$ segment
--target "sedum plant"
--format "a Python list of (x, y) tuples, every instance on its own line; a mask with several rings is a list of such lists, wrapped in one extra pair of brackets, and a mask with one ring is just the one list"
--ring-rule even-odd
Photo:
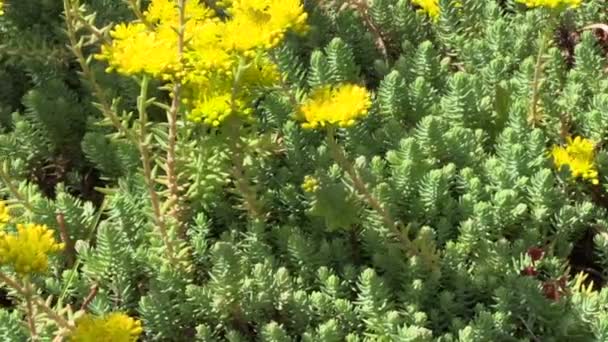
[[(0, 24), (0, 78), (13, 80), (0, 92), (0, 338), (11, 341), (568, 341), (607, 341), (608, 226), (606, 128), (608, 117), (606, 42), (601, 30), (608, 8), (604, 1), (350, 0), (316, 1), (286, 0), (65, 0), (61, 3), (4, 0)], [(35, 45), (33, 57), (14, 53), (20, 42), (17, 33), (25, 27), (32, 43), (52, 35), (53, 46)], [(27, 26), (24, 18), (38, 18), (47, 30)]]

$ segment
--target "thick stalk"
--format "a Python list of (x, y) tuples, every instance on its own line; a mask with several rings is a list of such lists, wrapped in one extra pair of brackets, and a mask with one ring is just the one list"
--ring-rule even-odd
[(540, 34), (540, 43), (536, 60), (534, 75), (532, 86), (532, 96), (529, 113), (528, 120), (531, 125), (534, 126), (541, 123), (542, 119), (539, 114), (538, 105), (540, 98), (540, 89), (542, 77), (543, 69), (543, 59), (544, 55), (548, 42), (549, 35), (547, 31), (542, 31)]
[(335, 130), (330, 127), (327, 131), (327, 141), (329, 150), (337, 164), (346, 172), (351, 179), (355, 190), (362, 196), (365, 201), (373, 210), (377, 212), (384, 224), (401, 243), (404, 250), (412, 255), (419, 254), (408, 237), (400, 230), (399, 226), (389, 212), (385, 209), (377, 198), (372, 194), (367, 185), (360, 176), (352, 163), (347, 158), (344, 150), (337, 142), (335, 138)]
[(147, 93), (148, 89), (148, 79), (145, 75), (141, 81), (140, 90), (140, 95), (138, 99), (139, 125), (139, 140), (137, 144), (141, 157), (145, 181), (153, 210), (153, 219), (166, 248), (168, 259), (175, 262), (175, 256), (173, 244), (169, 235), (162, 213), (160, 200), (158, 194), (155, 189), (155, 183), (152, 171), (152, 163), (148, 143), (148, 135), (147, 131), (148, 121), (147, 109), (148, 103)]
[[(168, 129), (168, 144), (166, 158), (166, 167), (169, 196), (169, 201), (171, 204), (170, 214), (180, 226), (180, 213), (179, 188), (176, 167), (177, 124), (178, 112), (181, 99), (181, 93), (182, 83), (179, 76), (175, 79), (172, 94), (172, 101), (170, 109), (167, 113)], [(177, 30), (178, 40), (178, 58), (180, 65), (183, 57), (185, 29), (186, 21), (185, 12), (186, 4), (186, 0), (178, 0), (179, 22)]]

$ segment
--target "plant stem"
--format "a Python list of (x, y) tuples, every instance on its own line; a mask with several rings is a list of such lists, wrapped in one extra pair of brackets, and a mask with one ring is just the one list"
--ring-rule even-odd
[(139, 0), (128, 0), (128, 2), (129, 6), (134, 14), (138, 20), (142, 22), (149, 30), (154, 30), (154, 26), (147, 20), (141, 11), (141, 5)]
[(369, 206), (379, 214), (384, 224), (397, 238), (401, 243), (404, 250), (413, 255), (419, 254), (408, 237), (400, 230), (399, 226), (388, 211), (384, 208), (380, 202), (371, 192), (368, 187), (359, 174), (352, 163), (347, 158), (344, 150), (337, 142), (335, 138), (335, 129), (331, 126), (327, 131), (327, 140), (329, 149), (334, 159), (338, 164), (348, 175), (351, 179), (355, 190), (362, 196)]
[(240, 135), (238, 129), (238, 123), (237, 123), (230, 127), (229, 145), (231, 152), (232, 172), (235, 182), (235, 186), (238, 193), (242, 196), (244, 207), (251, 217), (258, 220), (263, 220), (264, 216), (264, 212), (263, 207), (259, 201), (256, 192), (252, 189), (246, 176), (244, 165), (243, 147)]
[[(179, 189), (176, 168), (176, 153), (177, 131), (177, 120), (179, 107), (181, 99), (181, 93), (182, 83), (180, 77), (176, 77), (172, 92), (172, 101), (170, 109), (167, 113), (168, 129), (168, 144), (166, 158), (166, 168), (169, 193), (169, 201), (171, 204), (170, 215), (174, 218), (181, 230), (183, 228), (180, 223), (181, 221), (179, 197)], [(180, 64), (182, 60), (184, 48), (184, 40), (186, 20), (185, 14), (186, 0), (178, 0), (179, 20), (179, 25), (177, 30), (178, 40), (178, 57)]]
[[(89, 244), (92, 244), (96, 229), (100, 221), (108, 202), (107, 198), (102, 201), (102, 202), (94, 219), (88, 230), (87, 240)], [(63, 302), (65, 298), (77, 272), (76, 271), (79, 267), (81, 263), (81, 259), (76, 259), (76, 261), (72, 267), (68, 280), (64, 283), (64, 287), (58, 300), (59, 302)]]
[(532, 96), (528, 118), (528, 122), (533, 126), (537, 125), (542, 121), (542, 117), (539, 117), (538, 108), (538, 103), (540, 99), (540, 88), (542, 76), (543, 66), (543, 59), (546, 48), (548, 44), (548, 40), (549, 36), (548, 31), (542, 31), (540, 34), (540, 43), (537, 57), (535, 66), (534, 75), (532, 86)]
[(38, 335), (36, 330), (35, 315), (32, 299), (32, 290), (31, 285), (27, 280), (25, 287), (26, 291), (24, 295), (26, 302), (27, 314), (28, 326), (30, 331), (31, 337), (33, 341), (38, 340)]
[(383, 57), (384, 61), (388, 63), (388, 51), (385, 42), (384, 43), (383, 35), (380, 29), (373, 21), (370, 15), (369, 10), (369, 5), (367, 1), (363, 0), (350, 0), (346, 2), (359, 13), (363, 19), (365, 24), (374, 36), (374, 42), (377, 48)]
[(56, 220), (58, 224), (61, 239), (65, 246), (65, 251), (68, 265), (66, 267), (72, 267), (75, 261), (76, 252), (74, 248), (74, 245), (71, 239), (65, 223), (65, 217), (63, 213), (56, 213)]
[(231, 116), (228, 129), (229, 131), (228, 144), (231, 151), (230, 155), (232, 164), (232, 174), (235, 180), (235, 186), (238, 193), (242, 196), (245, 208), (250, 216), (257, 220), (264, 220), (264, 212), (263, 207), (259, 201), (256, 192), (252, 189), (246, 176), (244, 161), (242, 141), (240, 134), (240, 128), (241, 122), (236, 117), (238, 109), (236, 103), (242, 75), (246, 68), (248, 67), (243, 59), (240, 59), (237, 68), (234, 73), (234, 80), (231, 95)]
[(19, 190), (13, 183), (12, 177), (5, 170), (3, 165), (0, 165), (0, 178), (7, 187), (12, 197), (16, 199), (30, 212), (34, 212), (34, 209), (32, 205), (29, 201)]
[(91, 286), (89, 294), (87, 295), (82, 304), (80, 310), (84, 311), (88, 309), (88, 307), (97, 295), (99, 290), (99, 286), (96, 282), (93, 286)]
[(172, 262), (175, 261), (175, 256), (173, 244), (170, 237), (162, 214), (160, 200), (155, 188), (155, 181), (152, 173), (151, 158), (148, 146), (148, 135), (147, 131), (148, 121), (147, 109), (148, 103), (147, 93), (149, 80), (145, 75), (142, 79), (140, 87), (140, 95), (138, 99), (139, 125), (139, 140), (137, 144), (141, 157), (145, 181), (153, 210), (153, 218), (167, 251), (167, 256)]
[(112, 107), (111, 102), (107, 99), (103, 90), (99, 84), (93, 71), (90, 67), (87, 60), (82, 50), (82, 44), (83, 40), (77, 38), (75, 24), (76, 18), (79, 17), (78, 0), (64, 0), (64, 12), (70, 49), (78, 61), (84, 77), (89, 83), (92, 88), (92, 92), (99, 102), (99, 108), (103, 115), (111, 122), (113, 126), (127, 138), (132, 144), (138, 144), (137, 138), (124, 126), (119, 117)]
[(31, 301), (34, 306), (43, 312), (59, 326), (59, 327), (70, 330), (74, 327), (70, 324), (67, 320), (61, 316), (46, 304), (46, 302), (36, 295), (34, 287), (31, 285), (28, 287), (21, 286), (17, 281), (13, 279), (1, 272), (0, 273), (0, 282), (3, 282), (11, 288), (15, 290), (25, 297), (27, 298), (29, 296)]

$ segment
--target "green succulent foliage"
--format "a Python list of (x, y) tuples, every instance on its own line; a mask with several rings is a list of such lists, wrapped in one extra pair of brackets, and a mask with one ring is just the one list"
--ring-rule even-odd
[(0, 335), (3, 339), (8, 340), (26, 340), (28, 335), (26, 330), (22, 324), (21, 318), (19, 312), (15, 311), (11, 312), (7, 310), (3, 309), (0, 312), (0, 318), (2, 318), (0, 321)]
[[(311, 27), (308, 37), (291, 36), (271, 54), (283, 76), (281, 86), (260, 95), (254, 104), (254, 120), (242, 124), (237, 138), (226, 128), (209, 128), (179, 119), (175, 164), (178, 168), (180, 224), (172, 222), (169, 207), (156, 208), (150, 197), (150, 187), (166, 202), (164, 170), (168, 139), (162, 108), (150, 107), (149, 135), (145, 137), (152, 161), (151, 182), (143, 175), (139, 147), (107, 126), (72, 63), (61, 26), (61, 6), (56, 1), (6, 1), (6, 15), (1, 18), (0, 81), (11, 86), (0, 87), (0, 176), (0, 195), (10, 199), (11, 212), (19, 221), (45, 224), (73, 242), (74, 248), (51, 260), (48, 276), (33, 279), (42, 294), (79, 308), (94, 284), (98, 290), (86, 309), (96, 315), (120, 310), (142, 321), (145, 341), (530, 341), (608, 341), (608, 294), (604, 279), (608, 278), (607, 155), (605, 145), (608, 108), (605, 41), (584, 26), (607, 19), (607, 2), (594, 0), (556, 17), (555, 35), (542, 55), (539, 101), (543, 122), (534, 126), (527, 122), (539, 44), (538, 29), (548, 20), (541, 9), (528, 9), (514, 1), (439, 0), (442, 14), (433, 22), (407, 0), (376, 0), (363, 9), (341, 6), (340, 2), (305, 2)], [(323, 132), (304, 130), (298, 122), (298, 105), (315, 89), (345, 83), (364, 84), (374, 96), (368, 116), (335, 136), (354, 168), (346, 171), (334, 161)], [(551, 146), (564, 144), (566, 136), (582, 136), (594, 140), (600, 185), (572, 178), (567, 169), (556, 170), (550, 157)], [(114, 104), (130, 128), (139, 129), (132, 115), (139, 91), (134, 80), (103, 72), (103, 65), (93, 62), (92, 67), (110, 97), (122, 98)], [(262, 218), (249, 218), (236, 187), (234, 143), (243, 148), (242, 175), (266, 211)], [(27, 340), (28, 332), (18, 307), (0, 300), (0, 340)], [(127, 6), (120, 1), (84, 1), (100, 25), (132, 18)], [(160, 211), (180, 260), (170, 259), (154, 211)], [(574, 274), (586, 269), (594, 281), (593, 294), (574, 289)], [(307, 193), (301, 186), (306, 175), (319, 179), (319, 188)], [(389, 215), (410, 243), (401, 243), (385, 219)], [(169, 99), (164, 89), (150, 90), (158, 103)], [(365, 201), (372, 195), (386, 212), (379, 213)], [(52, 340), (52, 331), (40, 331), (41, 339)], [(359, 180), (365, 183), (368, 193), (358, 192)], [(12, 291), (6, 298), (19, 299)]]

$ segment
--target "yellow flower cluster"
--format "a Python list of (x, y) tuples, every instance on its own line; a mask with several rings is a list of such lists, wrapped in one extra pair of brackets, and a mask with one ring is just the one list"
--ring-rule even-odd
[(420, 7), (422, 12), (425, 12), (431, 19), (435, 20), (439, 17), (440, 11), (439, 1), (437, 0), (412, 0), (412, 3)]
[(43, 273), (47, 271), (48, 267), (48, 259), (49, 253), (57, 252), (63, 249), (63, 244), (57, 242), (54, 238), (53, 231), (44, 225), (30, 224), (18, 224), (16, 233), (0, 232), (0, 265), (9, 265), (19, 274), (24, 275), (32, 273)]
[(217, 126), (233, 113), (246, 117), (252, 113), (250, 104), (254, 99), (255, 89), (274, 84), (278, 81), (280, 76), (276, 66), (265, 58), (257, 58), (242, 66), (239, 76), (239, 85), (234, 89), (234, 76), (231, 72), (210, 74), (197, 80), (193, 80), (188, 83), (186, 101), (192, 107), (187, 117), (194, 122), (203, 122), (208, 125)]
[(522, 3), (531, 8), (538, 7), (542, 7), (554, 9), (559, 8), (575, 8), (579, 7), (583, 0), (516, 0), (517, 2)]
[(134, 342), (138, 340), (143, 330), (140, 321), (134, 319), (123, 313), (112, 313), (105, 316), (97, 317), (87, 314), (77, 320), (74, 331), (70, 334), (69, 339), (72, 342)]
[(0, 0), (0, 15), (4, 15), (4, 5), (3, 0)]
[[(144, 15), (144, 20), (118, 25), (111, 31), (112, 43), (104, 46), (97, 57), (108, 62), (110, 68), (126, 75), (146, 73), (165, 80), (182, 79), (186, 95), (183, 102), (189, 110), (189, 119), (216, 126), (233, 113), (248, 115), (253, 90), (262, 85), (275, 84), (278, 79), (276, 68), (265, 56), (267, 50), (278, 45), (288, 31), (305, 32), (308, 28), (306, 23), (307, 15), (300, 0), (234, 0), (221, 2), (227, 19), (221, 19), (200, 0), (187, 1), (185, 12), (187, 19), (184, 29), (185, 46), (181, 60), (178, 51), (178, 35), (175, 30), (179, 25), (179, 10), (175, 0), (152, 0)], [(234, 70), (242, 68), (238, 74)]]
[(244, 52), (261, 47), (268, 49), (274, 47), (280, 43), (286, 31), (290, 29), (294, 31), (303, 33), (308, 29), (306, 24), (307, 14), (303, 11), (303, 7), (299, 0), (234, 0), (229, 11), (231, 19), (226, 22), (225, 37), (225, 44), (227, 48)]
[(9, 222), (11, 218), (10, 213), (6, 205), (3, 201), (0, 201), (0, 229), (1, 229)]
[(569, 137), (567, 139), (567, 146), (554, 146), (551, 152), (556, 168), (559, 169), (567, 165), (573, 178), (582, 178), (591, 181), (592, 184), (599, 184), (598, 173), (595, 163), (595, 158), (594, 143), (590, 140), (579, 137), (573, 139)]
[(334, 87), (327, 86), (316, 89), (311, 95), (308, 100), (303, 103), (299, 112), (300, 117), (303, 121), (302, 128), (313, 128), (323, 127), (326, 125), (337, 125), (341, 127), (349, 127), (355, 124), (357, 120), (367, 115), (368, 110), (371, 105), (371, 97), (367, 89), (361, 86), (352, 84), (346, 84)]
[(313, 176), (309, 175), (306, 175), (303, 182), (301, 186), (302, 190), (307, 193), (313, 193), (317, 191), (319, 187), (319, 180)]
[[(111, 32), (112, 44), (102, 46), (101, 52), (96, 56), (102, 60), (107, 60), (110, 67), (120, 73), (128, 75), (147, 73), (157, 77), (170, 78), (180, 67), (178, 48), (178, 36), (175, 29), (179, 24), (179, 13), (174, 0), (153, 0), (144, 14), (145, 22), (122, 23), (115, 26)], [(192, 33), (198, 26), (212, 19), (214, 13), (209, 9), (199, 4), (197, 0), (187, 2), (187, 11), (189, 19), (185, 29), (185, 39), (192, 39)]]

